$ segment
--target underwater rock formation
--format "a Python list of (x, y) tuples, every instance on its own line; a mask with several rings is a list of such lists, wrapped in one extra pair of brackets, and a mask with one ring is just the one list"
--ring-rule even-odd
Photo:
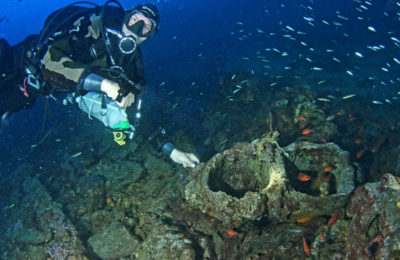
[[(354, 169), (350, 164), (349, 153), (342, 150), (334, 143), (318, 144), (306, 142), (296, 142), (284, 148), (287, 157), (285, 162), (286, 170), (286, 175), (290, 184), (284, 196), (286, 202), (284, 207), (281, 211), (281, 217), (290, 215), (291, 220), (295, 220), (304, 216), (314, 216), (329, 215), (341, 208), (347, 203), (351, 193), (354, 189)], [(305, 174), (311, 177), (310, 181), (300, 181), (298, 178), (299, 174)]]
[(119, 223), (114, 222), (109, 225), (101, 232), (97, 233), (88, 239), (88, 243), (93, 249), (96, 254), (103, 259), (114, 259), (130, 255), (135, 249), (138, 246), (139, 242), (138, 240), (134, 238), (126, 228), (126, 227)]
[(400, 186), (399, 179), (390, 174), (385, 174), (379, 182), (369, 183), (357, 188), (352, 198), (348, 207), (348, 211), (352, 218), (349, 235), (347, 242), (348, 247), (346, 259), (400, 259)]
[(192, 180), (186, 185), (184, 193), (186, 199), (192, 207), (198, 208), (204, 213), (210, 212), (216, 218), (225, 223), (240, 222), (245, 219), (255, 220), (262, 217), (264, 213), (266, 205), (266, 198), (258, 192), (257, 181), (256, 175), (258, 171), (259, 164), (254, 153), (255, 151), (253, 145), (246, 143), (239, 143), (230, 149), (216, 155), (206, 163), (197, 167), (191, 172)]
[(146, 239), (138, 248), (135, 253), (135, 259), (141, 260), (154, 259), (183, 259), (181, 260), (197, 259), (195, 251), (193, 248), (192, 241), (179, 232), (178, 228), (173, 226), (169, 226), (161, 223), (154, 223), (152, 231), (148, 235)]
[[(185, 186), (185, 198), (192, 207), (200, 209), (203, 213), (210, 213), (224, 223), (234, 223), (239, 224), (244, 220), (257, 220), (264, 216), (268, 216), (272, 220), (279, 222), (294, 222), (299, 218), (307, 216), (314, 216), (329, 215), (344, 206), (354, 188), (353, 177), (353, 169), (349, 162), (349, 155), (333, 143), (319, 144), (304, 142), (294, 143), (284, 148), (280, 148), (276, 141), (277, 133), (274, 133), (252, 143), (239, 143), (230, 149), (216, 155), (206, 163), (190, 172), (193, 179)], [(310, 177), (310, 181), (305, 182), (299, 181), (297, 177), (302, 172), (306, 172)]]
[[(76, 229), (70, 221), (64, 214), (60, 205), (52, 200), (45, 187), (40, 183), (38, 179), (29, 177), (27, 173), (32, 170), (21, 167), (19, 170), (21, 175), (25, 176), (25, 180), (21, 186), (21, 194), (25, 194), (14, 202), (25, 206), (23, 207), (13, 207), (12, 215), (19, 215), (20, 219), (7, 219), (7, 221), (14, 220), (14, 224), (10, 224), (4, 235), (9, 242), (8, 248), (3, 248), (2, 257), (5, 259), (45, 259), (49, 257), (53, 259), (87, 259), (85, 255), (85, 248), (79, 237)], [(20, 193), (16, 189), (15, 194)]]

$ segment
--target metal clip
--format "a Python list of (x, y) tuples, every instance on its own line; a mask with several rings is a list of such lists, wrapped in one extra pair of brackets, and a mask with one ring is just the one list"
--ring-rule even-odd
[(27, 81), (28, 85), (32, 87), (37, 89), (38, 91), (40, 88), (40, 84), (38, 80), (31, 74), (28, 74), (27, 79)]

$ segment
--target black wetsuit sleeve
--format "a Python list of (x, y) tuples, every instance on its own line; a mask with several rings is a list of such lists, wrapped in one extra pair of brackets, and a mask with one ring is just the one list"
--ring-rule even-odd
[(164, 152), (166, 155), (170, 156), (175, 147), (170, 140), (169, 136), (167, 135), (165, 130), (160, 127), (154, 131), (148, 136), (148, 140), (155, 150)]
[(41, 71), (44, 79), (58, 90), (63, 91), (79, 92), (83, 89), (83, 85), (86, 77), (92, 73), (93, 64), (102, 65), (107, 65), (101, 63), (102, 57), (93, 56), (93, 48), (103, 41), (101, 36), (100, 17), (95, 13), (89, 13), (73, 22), (68, 26), (60, 36), (55, 37), (49, 44), (42, 57)]

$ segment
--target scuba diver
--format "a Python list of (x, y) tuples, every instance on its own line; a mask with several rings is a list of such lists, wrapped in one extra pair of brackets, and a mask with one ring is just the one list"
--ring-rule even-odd
[[(14, 46), (10, 46), (4, 39), (0, 39), (0, 115), (4, 118), (10, 113), (32, 106), (37, 95), (42, 95), (53, 98), (59, 93), (68, 93), (63, 104), (73, 103), (90, 116), (98, 119), (114, 131), (114, 140), (121, 145), (125, 144), (126, 139), (133, 137), (135, 126), (129, 122), (125, 108), (136, 104), (136, 120), (140, 118), (141, 92), (145, 82), (142, 57), (140, 45), (158, 32), (159, 24), (159, 14), (157, 9), (153, 4), (144, 3), (126, 11), (117, 0), (109, 0), (102, 6), (84, 1), (69, 5), (54, 12), (48, 16), (40, 35), (31, 35), (22, 42)], [(194, 154), (183, 152), (174, 147), (163, 128), (159, 128), (149, 135), (148, 139), (154, 148), (165, 153), (175, 162), (185, 167), (195, 167), (199, 160)], [(86, 8), (81, 4), (87, 4), (92, 6)]]

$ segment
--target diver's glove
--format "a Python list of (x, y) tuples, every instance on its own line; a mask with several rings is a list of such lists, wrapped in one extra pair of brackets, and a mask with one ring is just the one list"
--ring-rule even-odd
[(186, 153), (179, 150), (175, 148), (176, 149), (173, 149), (170, 155), (170, 158), (175, 162), (182, 165), (184, 168), (189, 167), (193, 168), (200, 162), (198, 158), (192, 153)]

